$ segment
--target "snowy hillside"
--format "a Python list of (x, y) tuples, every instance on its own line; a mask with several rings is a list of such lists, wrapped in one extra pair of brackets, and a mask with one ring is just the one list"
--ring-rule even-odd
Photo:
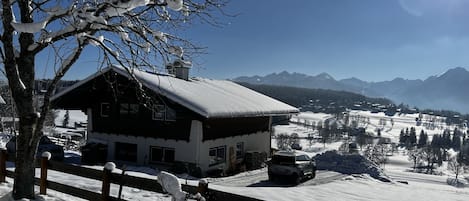
[(438, 134), (442, 134), (445, 129), (454, 129), (454, 127), (446, 126), (444, 117), (428, 115), (423, 114), (421, 117), (422, 121), (418, 125), (415, 118), (419, 118), (419, 114), (404, 114), (396, 113), (396, 115), (390, 117), (381, 112), (379, 113), (372, 113), (368, 111), (363, 111), (353, 110), (349, 112), (350, 119), (356, 118), (360, 118), (365, 121), (360, 121), (359, 126), (362, 126), (366, 128), (366, 131), (376, 133), (377, 129), (381, 129), (381, 133), (383, 137), (390, 137), (392, 141), (397, 143), (399, 140), (399, 135), (402, 129), (410, 128), (412, 127), (416, 128), (417, 134), (423, 129), (429, 136), (431, 141), (431, 136)]
[[(454, 176), (446, 168), (445, 164), (439, 169), (440, 175), (430, 175), (411, 172), (412, 165), (403, 148), (388, 157), (387, 163), (381, 166), (381, 171), (393, 181), (383, 182), (376, 179), (367, 174), (357, 174), (349, 175), (327, 170), (318, 170), (315, 178), (304, 182), (297, 186), (268, 181), (267, 168), (240, 173), (232, 176), (217, 178), (207, 178), (210, 188), (252, 197), (264, 200), (284, 201), (295, 200), (336, 201), (356, 200), (367, 201), (379, 200), (390, 201), (397, 200), (401, 201), (456, 200), (466, 200), (469, 195), (469, 174), (460, 176), (462, 183), (466, 182), (466, 187), (457, 188), (447, 183)], [(375, 113), (360, 111), (350, 111), (350, 120), (358, 120), (359, 126), (365, 127), (367, 132), (376, 133), (376, 129), (381, 129), (383, 136), (391, 138), (393, 142), (398, 142), (401, 129), (415, 127), (418, 133), (422, 128), (431, 136), (435, 134), (441, 134), (445, 128), (449, 128), (444, 123), (444, 118), (427, 115), (419, 116), (419, 114), (386, 116), (382, 113)], [(315, 155), (330, 150), (337, 150), (344, 142), (340, 141), (323, 144), (316, 141), (310, 141), (305, 138), (309, 136), (317, 136), (317, 131), (312, 129), (311, 125), (320, 122), (332, 122), (335, 116), (321, 113), (301, 113), (292, 118), (293, 123), (286, 125), (279, 125), (274, 127), (274, 134), (298, 134), (303, 150)], [(99, 192), (100, 186), (99, 182), (53, 171), (49, 172), (49, 178), (67, 184)], [(166, 195), (124, 187), (123, 194), (127, 200), (170, 200), (171, 198)], [(139, 167), (129, 167), (128, 174), (148, 178), (155, 178), (159, 171), (151, 168)], [(81, 200), (74, 197), (48, 190), (49, 196), (41, 196), (36, 200)], [(0, 200), (11, 200), (10, 193), (12, 186), (12, 179), (8, 183), (0, 185)], [(180, 183), (197, 184), (197, 180), (185, 180), (186, 175), (180, 175)], [(115, 195), (119, 187), (113, 185), (110, 192)], [(79, 153), (68, 152), (68, 155), (77, 157)], [(272, 147), (276, 147), (276, 139), (272, 139)], [(102, 169), (102, 166), (95, 166), (91, 168)], [(343, 124), (343, 120), (339, 120), (339, 125)], [(416, 118), (422, 119), (418, 124)], [(121, 172), (117, 168), (115, 172)]]

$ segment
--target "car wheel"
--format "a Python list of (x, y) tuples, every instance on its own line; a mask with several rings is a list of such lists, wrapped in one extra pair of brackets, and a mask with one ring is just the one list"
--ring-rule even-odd
[(315, 178), (316, 174), (316, 170), (313, 170), (311, 174), (311, 179)]
[(303, 179), (297, 174), (293, 174), (292, 176), (292, 180), (295, 185), (297, 185), (301, 183), (301, 179)]

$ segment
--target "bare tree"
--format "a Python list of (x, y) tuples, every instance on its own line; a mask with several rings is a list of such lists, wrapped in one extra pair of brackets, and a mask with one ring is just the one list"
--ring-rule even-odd
[(282, 133), (275, 136), (275, 137), (277, 144), (277, 146), (279, 150), (288, 149), (290, 145), (289, 143), (290, 141), (291, 136), (285, 133)]
[(294, 144), (298, 144), (300, 143), (300, 139), (298, 134), (296, 133), (292, 133), (289, 137), (288, 145), (290, 146)]
[(387, 150), (388, 149), (384, 146), (386, 145), (379, 144), (377, 145), (367, 145), (365, 148), (364, 152), (364, 156), (369, 160), (380, 166), (382, 163), (384, 166), (387, 160), (386, 154)]
[(422, 156), (421, 151), (420, 149), (412, 148), (413, 149), (409, 149), (407, 154), (408, 156), (408, 160), (412, 162), (413, 162), (413, 170), (415, 171), (417, 166), (422, 160)]
[(464, 164), (460, 163), (457, 159), (457, 157), (452, 157), (454, 158), (450, 158), (450, 160), (448, 162), (448, 167), (447, 165), (448, 170), (455, 174), (455, 179), (458, 180), (458, 176), (464, 171)]
[[(215, 12), (219, 11), (226, 4), (225, 0), (90, 0), (72, 1), (50, 0), (2, 0), (0, 11), (2, 23), (0, 26), (1, 36), (0, 58), (17, 111), (20, 120), (19, 133), (17, 140), (15, 179), (13, 193), (14, 199), (34, 198), (34, 169), (35, 153), (41, 136), (46, 115), (50, 109), (50, 99), (57, 84), (78, 59), (85, 49), (90, 44), (100, 52), (99, 67), (114, 64), (122, 65), (132, 77), (133, 68), (152, 70), (161, 69), (170, 60), (172, 54), (182, 59), (202, 50), (178, 35), (178, 30), (192, 25), (196, 21), (219, 25), (214, 17)], [(35, 59), (38, 54), (45, 51), (52, 52), (54, 56), (54, 74), (48, 85), (42, 104), (39, 108), (35, 108), (33, 94), (36, 71)]]
[(427, 163), (427, 173), (433, 174), (434, 163), (435, 164), (436, 162), (439, 166), (440, 165), (439, 161), (441, 161), (442, 155), (441, 149), (439, 148), (434, 148), (430, 146), (425, 146), (425, 147), (418, 149), (420, 150), (419, 152), (421, 159)]

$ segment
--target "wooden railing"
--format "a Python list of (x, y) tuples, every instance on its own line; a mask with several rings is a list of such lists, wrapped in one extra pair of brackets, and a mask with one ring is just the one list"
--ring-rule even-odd
[[(123, 174), (112, 173), (111, 171), (105, 169), (99, 170), (53, 161), (49, 161), (45, 156), (40, 159), (41, 174), (41, 178), (35, 178), (35, 183), (40, 186), (40, 194), (46, 194), (48, 189), (50, 189), (77, 197), (88, 200), (101, 200), (105, 201), (112, 200), (125, 200), (120, 198), (114, 197), (109, 195), (111, 183), (123, 186), (159, 193), (163, 193), (163, 189), (157, 180), (132, 176)], [(89, 190), (83, 189), (49, 180), (47, 178), (47, 174), (48, 170), (52, 170), (81, 177), (102, 181), (102, 186), (101, 193), (94, 192)], [(182, 184), (181, 186), (182, 190), (194, 194), (198, 192), (208, 200), (220, 201), (224, 200), (228, 201), (232, 200), (241, 201), (258, 201), (259, 199), (244, 196), (216, 190), (207, 188), (209, 184), (199, 183), (199, 186), (194, 186)], [(7, 155), (5, 150), (0, 150), (0, 182), (6, 182), (5, 177), (14, 178), (14, 172), (6, 169), (6, 165)]]

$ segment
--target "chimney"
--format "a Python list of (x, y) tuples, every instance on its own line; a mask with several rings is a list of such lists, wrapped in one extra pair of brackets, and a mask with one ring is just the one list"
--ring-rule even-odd
[(189, 81), (189, 71), (192, 66), (192, 63), (189, 61), (185, 61), (180, 59), (176, 59), (172, 64), (168, 64), (166, 67), (168, 71), (169, 74), (175, 75), (176, 78), (182, 79), (187, 81), (188, 79)]

